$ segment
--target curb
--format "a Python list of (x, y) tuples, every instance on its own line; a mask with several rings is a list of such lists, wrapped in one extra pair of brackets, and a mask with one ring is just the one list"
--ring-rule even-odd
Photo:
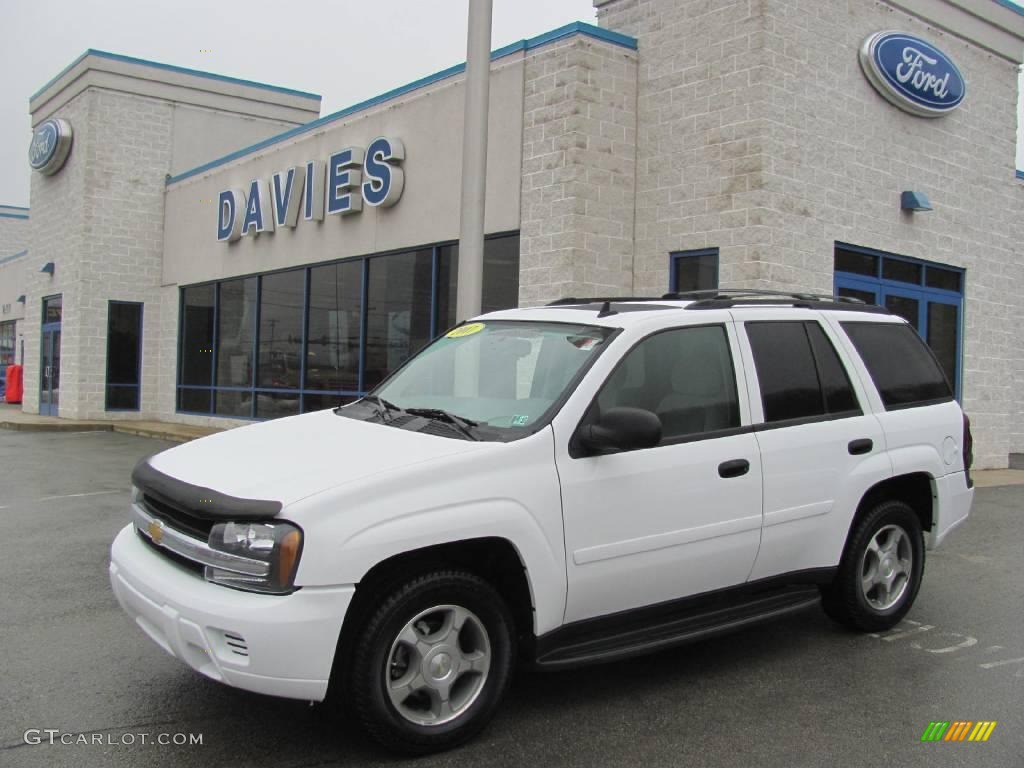
[(13, 431), (57, 433), (62, 432), (113, 432), (180, 443), (185, 443), (206, 435), (183, 435), (178, 433), (133, 426), (129, 423), (111, 423), (93, 422), (64, 424), (58, 423), (28, 423), (5, 421), (0, 421), (0, 428)]

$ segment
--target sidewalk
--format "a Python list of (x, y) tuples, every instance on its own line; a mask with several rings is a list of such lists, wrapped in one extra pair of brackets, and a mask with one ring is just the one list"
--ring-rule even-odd
[(76, 420), (22, 413), (20, 405), (0, 403), (0, 429), (43, 432), (111, 431), (176, 442), (185, 442), (221, 431), (219, 428), (197, 426), (155, 421), (125, 420)]

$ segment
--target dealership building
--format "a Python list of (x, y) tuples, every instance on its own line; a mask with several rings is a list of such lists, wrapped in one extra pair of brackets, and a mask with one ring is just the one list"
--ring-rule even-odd
[[(725, 286), (838, 293), (887, 306), (910, 321), (931, 346), (974, 423), (976, 466), (1003, 467), (1024, 448), (1024, 221), (1024, 174), (1015, 170), (1019, 67), (1024, 49), (1024, 14), (1008, 0), (720, 0), (596, 0), (599, 26), (576, 23), (497, 50), (491, 56), (483, 299), (485, 310), (544, 303), (566, 296), (650, 295)], [(31, 96), (31, 208), (0, 206), (0, 364), (23, 363), (23, 411), (69, 418), (148, 419), (225, 426), (328, 407), (368, 391), (421, 346), (462, 318), (456, 317), (464, 68), (459, 65), (324, 117), (315, 94), (89, 50)]]

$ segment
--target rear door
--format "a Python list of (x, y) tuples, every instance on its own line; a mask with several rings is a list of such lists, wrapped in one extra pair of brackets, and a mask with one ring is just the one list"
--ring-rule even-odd
[(863, 404), (864, 396), (835, 350), (834, 331), (809, 312), (780, 319), (780, 308), (744, 311), (741, 338), (756, 436), (762, 460), (764, 520), (760, 550), (750, 578), (754, 580), (782, 574), (837, 566), (857, 503), (868, 487), (891, 474), (880, 423)]

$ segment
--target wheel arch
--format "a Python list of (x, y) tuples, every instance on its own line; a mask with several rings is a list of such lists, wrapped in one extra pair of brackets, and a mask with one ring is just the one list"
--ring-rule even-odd
[(937, 491), (934, 477), (927, 472), (919, 471), (899, 475), (882, 480), (868, 489), (861, 498), (847, 532), (846, 545), (848, 545), (850, 536), (865, 515), (883, 501), (896, 500), (906, 503), (915, 513), (920, 521), (922, 530), (926, 532), (931, 531), (935, 523), (935, 515), (937, 507)]
[(506, 600), (515, 622), (515, 630), (523, 644), (530, 648), (535, 637), (535, 604), (533, 588), (524, 560), (512, 542), (504, 537), (480, 537), (437, 544), (397, 553), (373, 565), (357, 583), (355, 594), (345, 616), (340, 633), (331, 682), (332, 689), (338, 686), (358, 632), (378, 604), (381, 597), (398, 588), (414, 574), (440, 568), (457, 568), (466, 570), (488, 581)]

